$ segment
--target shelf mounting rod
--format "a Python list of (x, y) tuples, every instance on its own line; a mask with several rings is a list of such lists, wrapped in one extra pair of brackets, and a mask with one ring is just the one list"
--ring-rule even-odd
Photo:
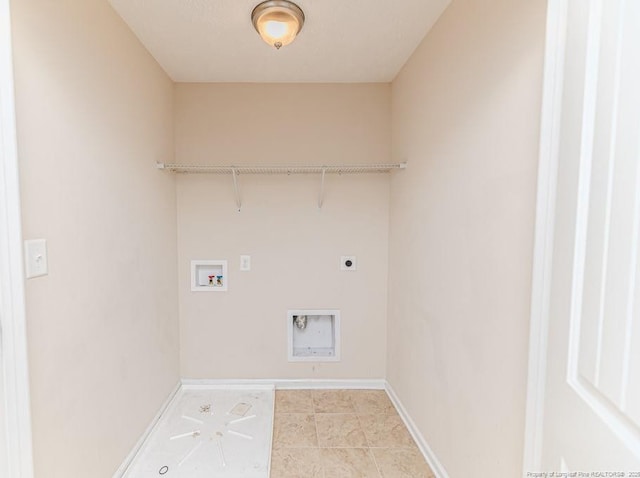
[(321, 177), (321, 181), (319, 197), (318, 204), (318, 208), (321, 209), (323, 205), (324, 199), (324, 193), (325, 179), (326, 167), (322, 167)]
[(238, 182), (238, 177), (237, 179), (238, 174), (236, 168), (232, 168), (232, 174), (234, 190), (236, 203), (237, 208), (239, 213), (241, 210), (241, 200)]

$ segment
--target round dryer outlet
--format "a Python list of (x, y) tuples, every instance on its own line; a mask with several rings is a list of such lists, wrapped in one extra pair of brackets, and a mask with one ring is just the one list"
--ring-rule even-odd
[(357, 263), (356, 256), (341, 256), (340, 265), (340, 269), (343, 271), (353, 271), (357, 270)]

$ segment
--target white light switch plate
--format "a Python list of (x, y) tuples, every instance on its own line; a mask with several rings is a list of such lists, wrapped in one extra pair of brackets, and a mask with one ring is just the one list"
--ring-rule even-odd
[(240, 258), (240, 270), (243, 271), (250, 271), (251, 269), (251, 257), (248, 255), (241, 255)]
[(25, 271), (27, 279), (42, 276), (48, 274), (46, 239), (36, 239), (34, 240), (25, 240)]

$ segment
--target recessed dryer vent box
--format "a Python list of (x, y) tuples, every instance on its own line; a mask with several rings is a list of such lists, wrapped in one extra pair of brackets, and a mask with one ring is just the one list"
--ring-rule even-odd
[(227, 291), (228, 285), (227, 260), (193, 260), (191, 263), (191, 291)]
[(299, 310), (289, 310), (287, 316), (288, 344), (288, 358), (289, 362), (306, 361), (318, 362), (323, 361), (340, 361), (340, 310), (331, 310), (301, 309)]

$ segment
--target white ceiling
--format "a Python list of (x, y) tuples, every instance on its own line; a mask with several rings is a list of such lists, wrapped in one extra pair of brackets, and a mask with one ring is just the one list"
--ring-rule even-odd
[(299, 0), (295, 2), (305, 11), (306, 21), (302, 31), (294, 43), (278, 51), (264, 43), (253, 28), (250, 17), (251, 11), (261, 0), (109, 0), (111, 4), (174, 81), (183, 82), (390, 82), (447, 6), (450, 0)]

